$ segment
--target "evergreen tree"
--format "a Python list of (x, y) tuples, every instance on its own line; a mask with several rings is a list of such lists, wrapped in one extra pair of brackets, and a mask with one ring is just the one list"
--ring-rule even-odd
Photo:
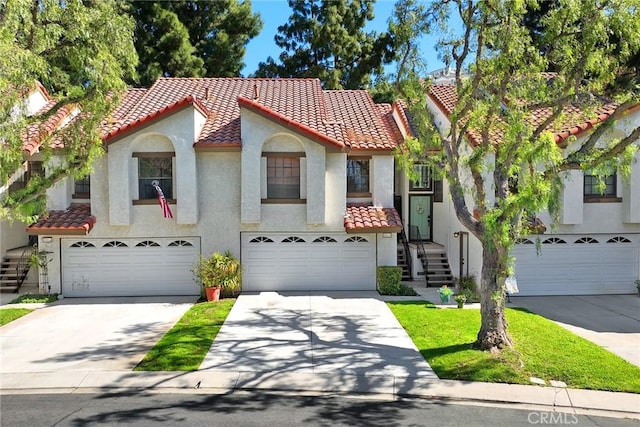
[(131, 15), (136, 19), (135, 44), (139, 58), (138, 75), (139, 83), (144, 86), (149, 86), (159, 77), (199, 77), (205, 74), (204, 61), (197, 54), (189, 39), (189, 34), (185, 26), (174, 12), (155, 2), (134, 2), (130, 11)]
[(319, 78), (326, 89), (355, 89), (369, 86), (373, 75), (382, 74), (382, 65), (392, 61), (394, 57), (389, 33), (378, 34), (374, 32), (368, 33), (363, 30), (367, 22), (373, 19), (373, 0), (289, 0), (292, 13), (288, 22), (278, 28), (278, 33), (275, 37), (276, 44), (283, 49), (278, 62), (270, 56), (266, 62), (260, 63), (255, 76), (260, 77), (282, 77)]
[(227, 0), (201, 1), (179, 0), (175, 1), (134, 1), (124, 5), (136, 21), (136, 48), (140, 58), (139, 71), (141, 84), (147, 86), (160, 76), (194, 76), (227, 77), (238, 76), (244, 64), (243, 60), (248, 42), (259, 33), (263, 23), (258, 15), (252, 13), (250, 1)]

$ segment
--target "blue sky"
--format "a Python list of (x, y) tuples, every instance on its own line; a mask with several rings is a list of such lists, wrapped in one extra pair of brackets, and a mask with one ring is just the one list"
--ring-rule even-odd
[[(247, 47), (247, 52), (244, 59), (245, 66), (241, 73), (247, 77), (256, 70), (259, 62), (264, 62), (269, 55), (277, 59), (281, 51), (276, 45), (274, 41), (278, 26), (286, 23), (291, 13), (290, 9), (286, 0), (252, 0), (252, 7), (254, 11), (260, 13), (263, 21), (263, 29), (257, 37), (251, 40)], [(386, 32), (387, 23), (393, 12), (395, 0), (378, 0), (374, 7), (375, 19), (368, 24), (367, 31)], [(427, 61), (428, 70), (433, 70), (444, 67), (442, 63), (438, 60), (433, 46), (438, 37), (430, 36), (421, 41), (422, 51)]]

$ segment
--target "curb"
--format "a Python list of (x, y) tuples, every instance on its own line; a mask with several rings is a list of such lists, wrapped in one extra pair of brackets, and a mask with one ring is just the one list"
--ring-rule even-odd
[(426, 377), (368, 376), (342, 373), (236, 372), (203, 370), (190, 372), (66, 371), (25, 373), (21, 372), (0, 374), (0, 394), (50, 393), (106, 393), (141, 392), (164, 393), (178, 392), (222, 394), (237, 391), (258, 391), (282, 393), (332, 394), (361, 396), (366, 395), (390, 399), (403, 398), (417, 398), (449, 403), (464, 403), (480, 405), (536, 408), (547, 411), (552, 411), (599, 414), (640, 420), (640, 394), (522, 385), (443, 380)]

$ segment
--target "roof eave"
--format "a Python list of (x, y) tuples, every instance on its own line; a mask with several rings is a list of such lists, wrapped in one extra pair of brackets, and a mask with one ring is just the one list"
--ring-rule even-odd
[(390, 226), (388, 227), (380, 227), (358, 228), (345, 228), (346, 234), (362, 234), (383, 233), (397, 233), (401, 231), (402, 227), (400, 226)]
[(329, 148), (335, 149), (344, 152), (349, 148), (335, 139), (321, 133), (309, 127), (270, 109), (255, 101), (242, 96), (238, 96), (237, 101), (241, 108), (245, 108), (259, 115), (277, 123), (289, 129), (302, 134), (311, 139)]
[(177, 113), (191, 106), (205, 117), (209, 117), (210, 113), (204, 104), (191, 95), (159, 109), (144, 116), (134, 121), (119, 127), (109, 132), (102, 136), (103, 143), (111, 144), (131, 134), (147, 127), (161, 120)]

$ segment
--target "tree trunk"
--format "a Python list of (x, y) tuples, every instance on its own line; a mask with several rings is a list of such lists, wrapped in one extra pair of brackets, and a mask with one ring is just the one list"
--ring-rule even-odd
[(493, 244), (483, 243), (483, 261), (481, 275), (481, 327), (473, 347), (482, 350), (498, 351), (503, 348), (511, 345), (511, 340), (506, 330), (507, 324), (504, 311), (505, 293), (500, 276), (504, 270), (501, 265), (501, 261), (500, 250)]

